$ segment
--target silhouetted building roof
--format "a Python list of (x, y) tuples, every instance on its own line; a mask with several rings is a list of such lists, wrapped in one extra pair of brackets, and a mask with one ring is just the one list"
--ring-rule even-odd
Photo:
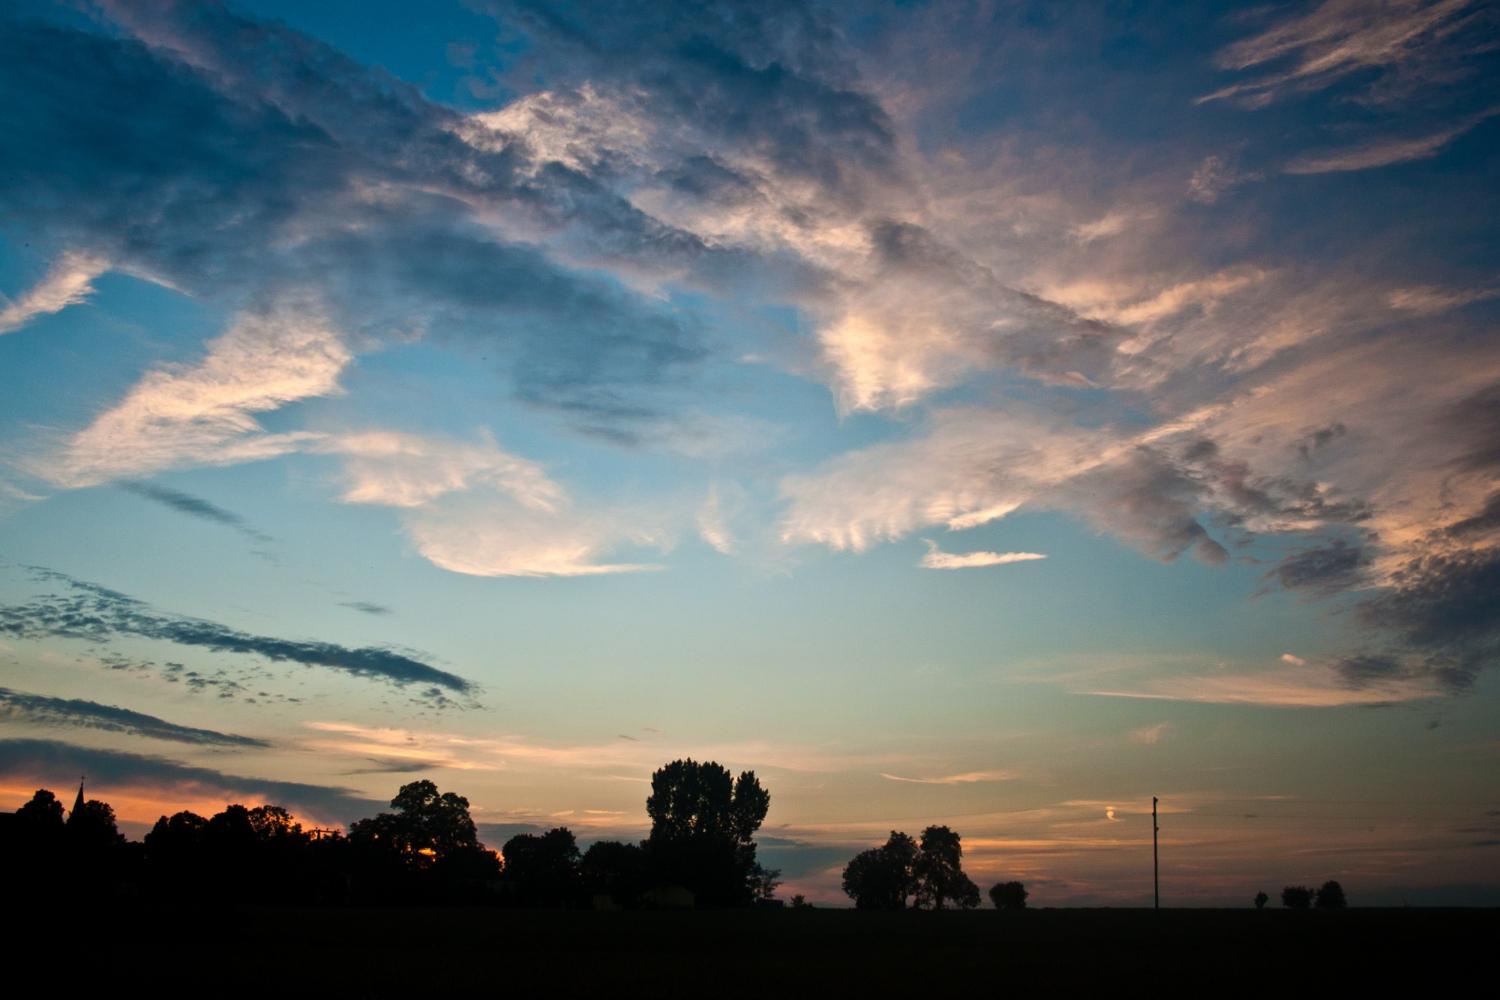
[(85, 803), (84, 794), (84, 785), (81, 779), (78, 791), (72, 810), (69, 814), (67, 822), (71, 824), (75, 818), (81, 815)]

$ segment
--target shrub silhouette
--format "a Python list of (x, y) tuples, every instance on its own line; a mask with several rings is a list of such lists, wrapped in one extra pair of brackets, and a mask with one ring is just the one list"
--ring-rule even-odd
[(1254, 898), (1254, 904), (1257, 910), (1263, 909), (1269, 900), (1268, 895), (1263, 891), (1259, 891)]
[(1318, 909), (1341, 909), (1347, 907), (1346, 898), (1340, 882), (1329, 880), (1322, 885), (1317, 892), (1315, 904)]
[(994, 884), (987, 893), (996, 909), (1003, 910), (1018, 910), (1026, 908), (1026, 902), (1029, 894), (1022, 883), (1017, 880)]
[(1307, 909), (1311, 906), (1315, 893), (1311, 888), (1303, 886), (1285, 886), (1281, 893), (1282, 906), (1291, 909)]

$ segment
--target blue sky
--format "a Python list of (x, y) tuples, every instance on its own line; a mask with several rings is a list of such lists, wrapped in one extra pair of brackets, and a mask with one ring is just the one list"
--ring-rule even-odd
[(419, 774), (467, 795), (489, 831), (567, 824), (585, 839), (642, 833), (644, 783), (656, 765), (687, 754), (757, 771), (773, 795), (766, 842), (792, 890), (834, 903), (841, 862), (893, 830), (950, 822), (977, 879), (1024, 877), (1038, 901), (1139, 903), (1149, 895), (1149, 797), (1166, 803), (1172, 898), (1210, 904), (1333, 876), (1366, 900), (1492, 900), (1498, 884), (1493, 660), (1500, 651), (1500, 370), (1494, 12), (1480, 3), (1210, 5), (842, 4), (57, 4), (26, 1), (4, 15), (0, 87), (13, 115), (0, 166), (0, 787), (15, 801), (87, 771), (133, 831), (175, 808), (280, 798), (311, 822), (348, 822)]

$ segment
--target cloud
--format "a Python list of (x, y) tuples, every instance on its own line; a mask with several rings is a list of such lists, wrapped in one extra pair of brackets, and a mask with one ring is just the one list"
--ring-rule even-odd
[(1337, 664), (1323, 664), (1311, 669), (1305, 667), (1234, 671), (1154, 677), (1116, 678), (1106, 681), (1081, 679), (1072, 685), (1074, 692), (1098, 696), (1233, 705), (1254, 705), (1285, 708), (1325, 708), (1349, 706), (1376, 706), (1441, 697), (1446, 690), (1432, 677), (1400, 675), (1370, 676), (1365, 683), (1351, 684), (1350, 675)]
[(393, 613), (390, 607), (373, 602), (363, 601), (354, 601), (350, 602), (341, 602), (340, 606), (345, 607), (373, 616), (386, 616)]
[(352, 789), (237, 776), (208, 768), (186, 765), (164, 757), (76, 746), (58, 741), (27, 739), (0, 739), (0, 777), (33, 785), (69, 786), (81, 772), (88, 775), (90, 789), (106, 799), (117, 792), (147, 790), (169, 810), (173, 799), (221, 798), (225, 801), (260, 801), (283, 805), (294, 812), (342, 822), (373, 813), (382, 804), (364, 798)]
[(473, 576), (583, 576), (658, 570), (657, 564), (610, 562), (602, 557), (623, 546), (665, 547), (667, 541), (654, 516), (640, 517), (621, 510), (578, 511), (565, 491), (536, 463), (503, 451), (485, 431), (477, 444), (391, 432), (333, 435), (315, 445), (316, 449), (345, 456), (343, 502), (395, 507), (403, 512), (403, 523), (419, 554), (441, 569)]
[[(253, 312), (317, 291), (322, 318), (363, 345), (438, 330), (443, 341), (500, 356), (518, 396), (589, 427), (652, 414), (638, 388), (659, 385), (705, 355), (698, 336), (674, 309), (642, 299), (613, 280), (574, 268), (580, 256), (664, 276), (755, 273), (758, 256), (720, 248), (650, 217), (591, 177), (556, 164), (535, 167), (524, 141), (477, 145), (465, 140), (466, 117), (424, 99), (419, 91), (280, 24), (256, 21), (219, 6), (105, 4), (108, 13), (132, 39), (28, 21), (7, 25), (0, 95), (26, 110), (14, 120), (0, 163), (15, 193), (0, 218), (39, 239), (100, 248), (117, 266), (182, 291)], [(166, 140), (173, 144), (170, 159), (148, 155)], [(210, 457), (201, 446), (171, 460)]]
[(1276, 578), (1284, 588), (1309, 591), (1322, 596), (1329, 596), (1346, 590), (1357, 589), (1365, 577), (1365, 569), (1370, 561), (1368, 553), (1359, 545), (1351, 545), (1343, 539), (1335, 539), (1326, 546), (1301, 550), (1285, 557), (1266, 576)]
[(203, 746), (251, 748), (265, 748), (271, 745), (266, 741), (249, 737), (178, 725), (152, 716), (126, 709), (85, 700), (56, 698), (0, 688), (0, 715), (12, 722), (48, 726), (87, 728)]
[(378, 647), (348, 647), (329, 642), (283, 639), (246, 633), (214, 622), (157, 612), (151, 606), (123, 594), (52, 571), (43, 571), (42, 578), (65, 584), (72, 592), (69, 596), (48, 595), (24, 604), (0, 607), (0, 632), (24, 639), (55, 637), (104, 642), (119, 636), (132, 636), (224, 653), (256, 655), (275, 662), (291, 662), (311, 667), (320, 667), (406, 687), (413, 684), (431, 685), (422, 696), (442, 700), (441, 689), (467, 695), (476, 689), (474, 683), (390, 649)]
[(1168, 723), (1163, 722), (1157, 724), (1132, 730), (1129, 734), (1130, 741), (1141, 745), (1152, 746), (1159, 744), (1163, 739), (1170, 727)]
[[(1399, 647), (1422, 657), (1418, 676), (1434, 678), (1454, 690), (1467, 690), (1480, 670), (1500, 661), (1500, 621), (1494, 596), (1500, 592), (1500, 548), (1485, 547), (1449, 553), (1434, 553), (1416, 557), (1393, 574), (1390, 587), (1363, 602), (1358, 609), (1360, 621), (1370, 630), (1388, 635)], [(1414, 672), (1403, 660), (1383, 657), (1377, 662), (1367, 660), (1361, 676)]]
[(1285, 165), (1283, 171), (1289, 174), (1317, 174), (1365, 170), (1434, 157), (1456, 138), (1471, 130), (1483, 121), (1500, 113), (1500, 105), (1464, 120), (1455, 126), (1422, 136), (1407, 138), (1384, 138), (1353, 148), (1298, 157)]
[(712, 483), (695, 519), (700, 537), (719, 553), (727, 555), (735, 552), (736, 540), (727, 524), (743, 507), (744, 493), (737, 487), (722, 487), (717, 483)]
[(566, 502), (566, 496), (537, 463), (503, 452), (488, 432), (481, 430), (477, 444), (388, 431), (375, 431), (341, 435), (317, 446), (345, 457), (344, 472), (347, 484), (341, 499), (348, 503), (370, 504), (402, 508), (422, 507), (448, 493), (462, 492), (478, 487), (489, 487), (505, 494), (529, 510), (551, 512)]
[(20, 329), (37, 317), (59, 312), (71, 305), (84, 302), (93, 291), (92, 281), (108, 270), (108, 262), (102, 258), (83, 252), (70, 251), (62, 254), (40, 281), (17, 299), (6, 301), (0, 297), (0, 336)]
[(37, 471), (57, 485), (74, 488), (190, 465), (223, 465), (276, 457), (302, 447), (315, 436), (305, 432), (270, 433), (259, 424), (255, 416), (295, 401), (337, 393), (339, 375), (352, 358), (347, 348), (310, 307), (284, 303), (272, 311), (240, 315), (227, 332), (209, 343), (204, 358), (196, 364), (161, 367), (145, 375), (119, 403), (97, 416), (88, 427), (72, 436), (58, 454), (34, 463)]
[(668, 541), (649, 516), (636, 522), (628, 512), (605, 512), (559, 517), (528, 509), (502, 499), (471, 497), (413, 512), (405, 522), (418, 552), (435, 565), (453, 572), (477, 576), (591, 576), (659, 570), (663, 567), (655, 563), (607, 561), (608, 554), (625, 546), (663, 548)]
[(1257, 172), (1241, 172), (1223, 158), (1216, 155), (1208, 155), (1195, 169), (1188, 183), (1188, 196), (1191, 200), (1204, 204), (1212, 204), (1228, 191), (1243, 184), (1261, 179), (1261, 174)]
[(1482, 37), (1483, 29), (1464, 14), (1473, 8), (1472, 0), (1420, 0), (1376, 7), (1357, 0), (1327, 0), (1305, 14), (1285, 17), (1258, 34), (1230, 44), (1216, 53), (1215, 62), (1223, 69), (1237, 72), (1287, 61), (1288, 68), (1269, 72), (1249, 81), (1233, 84), (1198, 98), (1197, 103), (1231, 99), (1248, 107), (1260, 107), (1293, 94), (1323, 89), (1355, 73), (1370, 70), (1387, 73), (1400, 69), (1410, 74), (1479, 48), (1483, 42), (1463, 34), (1465, 27)]
[(1072, 295), (1066, 289), (1053, 293), (1059, 300), (1078, 307), (1087, 316), (1112, 323), (1132, 325), (1153, 323), (1190, 309), (1209, 310), (1222, 299), (1265, 279), (1269, 275), (1260, 268), (1231, 268), (1206, 277), (1178, 283), (1162, 289), (1149, 297), (1126, 303), (1089, 303)]
[(978, 551), (961, 554), (943, 553), (935, 542), (924, 539), (929, 551), (918, 564), (924, 568), (935, 569), (956, 569), (994, 566), (1026, 561), (1045, 559), (1045, 554), (1020, 552), (1000, 553), (985, 551)]
[(274, 540), (269, 536), (252, 527), (240, 516), (198, 497), (166, 487), (138, 481), (126, 481), (118, 484), (122, 489), (193, 517), (232, 528), (256, 543), (268, 543)]
[(1013, 772), (1001, 770), (997, 771), (980, 771), (933, 777), (907, 777), (881, 772), (880, 777), (894, 782), (936, 785), (960, 785), (1014, 780), (1016, 776)]

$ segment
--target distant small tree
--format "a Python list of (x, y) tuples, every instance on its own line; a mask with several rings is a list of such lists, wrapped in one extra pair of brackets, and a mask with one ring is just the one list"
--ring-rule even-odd
[(774, 898), (776, 889), (781, 883), (781, 869), (766, 868), (758, 862), (752, 862), (747, 880), (754, 900), (769, 900)]
[(790, 907), (794, 909), (813, 908), (811, 903), (807, 901), (805, 895), (799, 893), (793, 895), (790, 900)]
[(1285, 886), (1281, 893), (1282, 906), (1291, 909), (1309, 909), (1315, 896), (1314, 890), (1304, 886)]
[(1268, 895), (1263, 891), (1259, 891), (1254, 898), (1254, 904), (1257, 910), (1263, 909), (1269, 900)]
[(1344, 909), (1347, 904), (1344, 892), (1339, 882), (1330, 879), (1322, 885), (1317, 892), (1315, 906), (1320, 909)]
[(1022, 883), (1018, 881), (997, 883), (991, 887), (988, 894), (994, 906), (1000, 910), (1018, 910), (1026, 908), (1026, 901), (1029, 894)]

